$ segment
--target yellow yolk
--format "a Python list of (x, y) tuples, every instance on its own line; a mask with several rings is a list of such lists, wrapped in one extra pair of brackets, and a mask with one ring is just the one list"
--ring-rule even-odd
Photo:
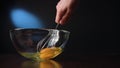
[(50, 59), (55, 57), (61, 53), (62, 51), (63, 50), (59, 47), (52, 47), (50, 48), (45, 48), (40, 51), (40, 58), (43, 59)]

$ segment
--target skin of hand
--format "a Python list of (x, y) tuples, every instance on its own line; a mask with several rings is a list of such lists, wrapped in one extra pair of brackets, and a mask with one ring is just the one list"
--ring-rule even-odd
[(56, 17), (55, 22), (61, 24), (62, 25), (66, 23), (72, 14), (76, 7), (78, 3), (78, 0), (60, 0), (57, 5), (56, 8), (57, 12), (56, 13)]

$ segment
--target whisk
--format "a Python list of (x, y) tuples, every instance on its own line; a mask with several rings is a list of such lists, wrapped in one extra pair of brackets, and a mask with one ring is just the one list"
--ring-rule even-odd
[[(50, 30), (52, 31), (49, 31), (48, 35), (40, 41), (38, 42), (37, 47), (37, 52), (40, 52), (38, 51), (46, 47), (54, 46), (55, 44), (55, 42), (56, 44), (59, 38), (59, 31), (58, 30), (54, 31)], [(59, 24), (57, 24), (55, 28), (56, 29), (58, 29)]]

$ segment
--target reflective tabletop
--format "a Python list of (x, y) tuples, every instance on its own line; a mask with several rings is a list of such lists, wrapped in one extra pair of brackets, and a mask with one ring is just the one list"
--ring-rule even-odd
[(75, 56), (71, 54), (71, 55), (58, 56), (58, 57), (52, 60), (41, 62), (37, 63), (39, 62), (35, 62), (25, 58), (20, 55), (16, 54), (1, 54), (0, 57), (0, 68), (120, 68), (120, 55), (83, 55)]

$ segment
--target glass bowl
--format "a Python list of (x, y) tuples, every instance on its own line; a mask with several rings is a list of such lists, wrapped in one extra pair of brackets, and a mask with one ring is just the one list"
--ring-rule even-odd
[(68, 41), (70, 32), (65, 30), (51, 29), (37, 29), (21, 28), (15, 28), (17, 29), (10, 30), (10, 36), (15, 48), (16, 49), (18, 53), (27, 58), (30, 59), (39, 61), (51, 59), (55, 58), (57, 56), (62, 53), (67, 42)]

